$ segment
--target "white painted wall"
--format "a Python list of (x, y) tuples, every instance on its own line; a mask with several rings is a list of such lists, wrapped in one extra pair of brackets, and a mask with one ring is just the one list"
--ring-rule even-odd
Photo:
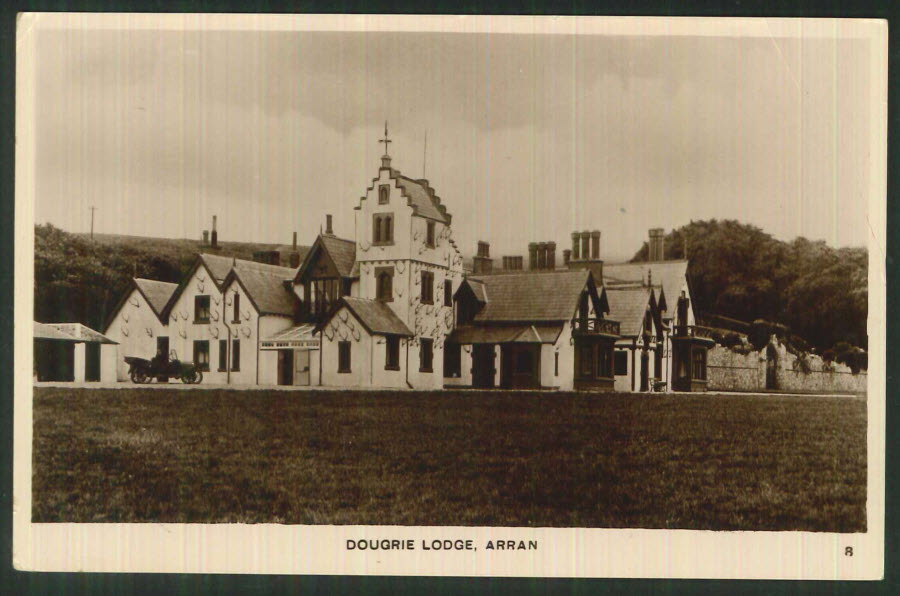
[[(160, 321), (148, 303), (137, 289), (134, 287), (122, 307), (106, 330), (105, 335), (119, 344), (116, 348), (112, 367), (116, 381), (128, 381), (128, 366), (123, 359), (127, 356), (131, 356), (150, 359), (156, 354), (157, 336), (168, 334), (166, 326)], [(101, 375), (105, 374), (107, 363), (103, 361), (101, 371)]]
[(112, 344), (101, 344), (100, 351), (100, 381), (106, 383), (117, 381), (117, 362), (119, 351), (119, 346)]
[[(365, 299), (376, 299), (376, 267), (394, 267), (393, 286), (393, 300), (387, 303), (416, 336), (409, 349), (409, 384), (418, 389), (439, 389), (444, 385), (443, 368), (443, 343), (453, 328), (453, 306), (444, 306), (444, 281), (450, 279), (454, 293), (462, 280), (462, 257), (451, 242), (452, 234), (450, 227), (435, 221), (435, 247), (427, 246), (427, 227), (430, 220), (416, 216), (395, 180), (391, 180), (389, 170), (382, 169), (356, 211), (357, 255), (360, 272), (360, 278), (356, 295)], [(393, 213), (393, 245), (374, 245), (373, 216), (380, 213)], [(417, 338), (430, 337), (433, 341), (433, 361), (432, 372), (419, 371), (420, 343)], [(424, 304), (422, 300), (421, 271), (430, 271), (434, 277), (433, 304)], [(378, 205), (379, 188), (383, 183), (390, 186), (389, 203), (384, 205)], [(393, 375), (386, 375), (375, 381), (394, 384)], [(326, 350), (323, 354), (327, 365), (329, 356)], [(402, 386), (406, 386), (406, 374)]]
[(85, 353), (86, 351), (84, 342), (79, 342), (74, 344), (74, 382), (85, 382)]

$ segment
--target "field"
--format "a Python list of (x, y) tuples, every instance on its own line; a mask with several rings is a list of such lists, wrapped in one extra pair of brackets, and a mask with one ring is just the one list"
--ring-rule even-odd
[(460, 525), (783, 530), (854, 532), (866, 530), (866, 405), (862, 398), (685, 395), (661, 396), (451, 392), (428, 393), (260, 391), (36, 388), (34, 397), (33, 516), (34, 522), (270, 522), (296, 524)]

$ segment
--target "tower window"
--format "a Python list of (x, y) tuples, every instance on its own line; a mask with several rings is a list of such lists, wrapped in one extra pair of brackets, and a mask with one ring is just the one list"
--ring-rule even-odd
[(375, 214), (373, 217), (373, 244), (380, 245), (393, 244), (393, 235), (392, 214)]
[(383, 205), (384, 204), (388, 204), (389, 202), (390, 186), (385, 184), (386, 185), (380, 185), (379, 192), (378, 203)]
[(393, 267), (379, 267), (375, 269), (376, 281), (376, 299), (385, 302), (391, 302), (393, 299), (392, 285), (393, 273), (394, 272)]
[(421, 284), (422, 288), (421, 293), (421, 302), (424, 304), (433, 304), (434, 302), (433, 292), (434, 280), (434, 272), (424, 271), (421, 274)]
[(444, 283), (444, 306), (452, 307), (452, 281), (448, 279)]
[(431, 248), (435, 247), (435, 222), (427, 222), (426, 235), (426, 245)]

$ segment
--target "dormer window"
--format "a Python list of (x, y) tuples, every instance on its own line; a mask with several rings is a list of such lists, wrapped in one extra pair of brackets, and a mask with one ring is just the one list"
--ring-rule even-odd
[(373, 244), (378, 245), (393, 244), (393, 215), (389, 213), (382, 213), (373, 215)]
[(430, 249), (435, 247), (435, 222), (427, 222), (426, 237), (426, 244)]
[(386, 184), (385, 185), (379, 185), (378, 204), (380, 205), (389, 204), (390, 186)]

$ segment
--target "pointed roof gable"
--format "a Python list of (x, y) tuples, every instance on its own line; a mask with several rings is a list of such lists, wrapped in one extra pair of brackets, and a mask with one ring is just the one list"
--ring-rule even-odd
[(162, 319), (167, 318), (172, 309), (196, 272), (200, 267), (204, 267), (211, 277), (217, 289), (221, 292), (233, 268), (244, 271), (266, 273), (288, 280), (293, 279), (296, 269), (230, 257), (200, 253), (191, 268), (182, 280), (177, 289), (171, 296), (162, 313)]
[(688, 260), (672, 260), (668, 261), (604, 264), (604, 278), (610, 278), (610, 283), (606, 284), (608, 288), (614, 287), (614, 280), (625, 282), (642, 282), (646, 283), (649, 270), (652, 285), (661, 287), (666, 300), (677, 300), (683, 286), (688, 284), (687, 278)]
[[(517, 322), (566, 321), (571, 319), (577, 308), (580, 296), (593, 278), (588, 270), (567, 271), (497, 275), (478, 278), (468, 278), (466, 281), (475, 293), (483, 291), (484, 307), (474, 316), (474, 323), (501, 322)], [(480, 284), (483, 290), (477, 290)]]
[(340, 238), (330, 235), (320, 234), (308, 252), (293, 278), (294, 283), (298, 283), (322, 252), (326, 254), (333, 264), (341, 277), (350, 278), (358, 276), (358, 267), (356, 267), (356, 246), (354, 241)]
[(608, 287), (606, 294), (610, 309), (610, 318), (619, 321), (622, 336), (632, 336), (639, 335), (642, 331), (645, 313), (648, 307), (652, 308), (653, 292), (651, 288), (645, 287), (617, 288)]
[(159, 319), (162, 319), (162, 313), (169, 300), (178, 287), (178, 284), (141, 278), (133, 278), (134, 285), (143, 296)]

